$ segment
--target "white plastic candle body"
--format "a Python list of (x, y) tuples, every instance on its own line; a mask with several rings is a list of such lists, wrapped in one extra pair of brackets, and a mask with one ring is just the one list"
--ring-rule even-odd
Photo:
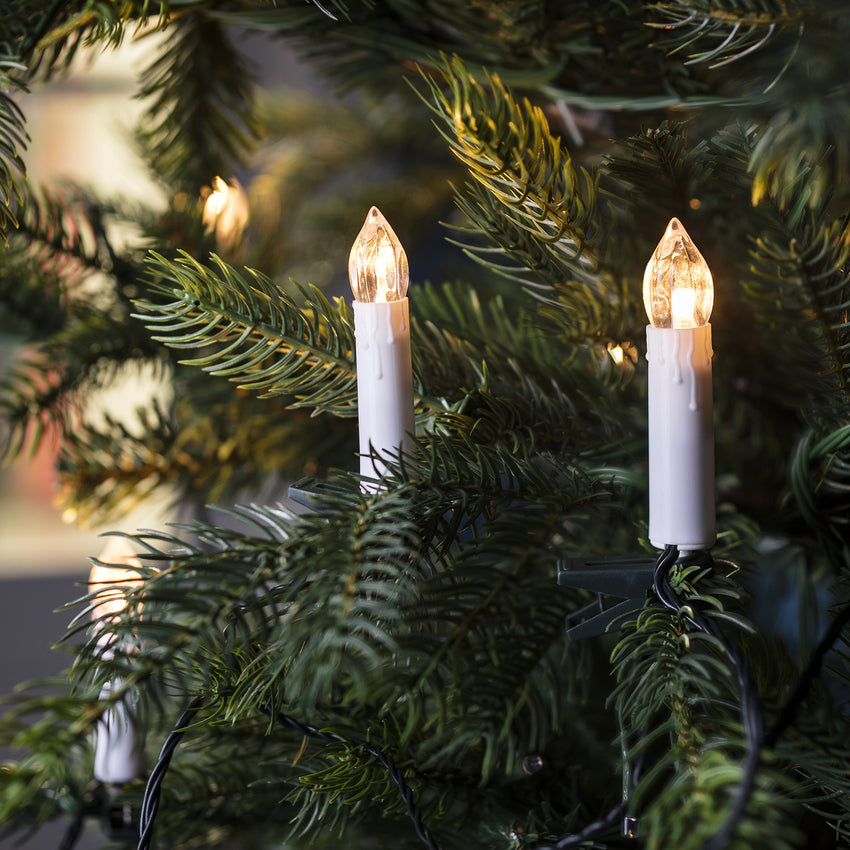
[(369, 478), (382, 477), (386, 472), (386, 465), (370, 457), (372, 452), (384, 454), (410, 450), (413, 446), (414, 416), (408, 298), (380, 303), (353, 301), (355, 327), (358, 397), (360, 474)]
[[(97, 647), (104, 662), (114, 659), (115, 634), (103, 630), (107, 622), (117, 619), (126, 606), (124, 591), (130, 586), (140, 584), (139, 570), (142, 566), (130, 543), (124, 537), (109, 537), (105, 548), (93, 564), (89, 579), (89, 590), (96, 595), (91, 617), (99, 623), (94, 627), (98, 630)], [(134, 725), (131, 720), (129, 707), (123, 702), (116, 702), (104, 711), (96, 727), (93, 772), (95, 779), (107, 784), (119, 784), (131, 781), (140, 774), (141, 766)], [(99, 699), (106, 702), (121, 685), (121, 680), (112, 680), (103, 685)]]
[(709, 549), (715, 542), (714, 461), (711, 325), (706, 324), (699, 327), (685, 328), (667, 328), (647, 327), (647, 356), (649, 367), (649, 538), (658, 549), (673, 544), (681, 551)]
[[(131, 781), (139, 775), (141, 768), (135, 732), (126, 706), (122, 703), (118, 702), (105, 711), (98, 722), (96, 733), (93, 774), (95, 779), (106, 784), (121, 784)], [(100, 693), (100, 701), (108, 700), (112, 692), (120, 686), (119, 680), (105, 683)], [(104, 653), (105, 660), (110, 657), (112, 651), (107, 649)]]

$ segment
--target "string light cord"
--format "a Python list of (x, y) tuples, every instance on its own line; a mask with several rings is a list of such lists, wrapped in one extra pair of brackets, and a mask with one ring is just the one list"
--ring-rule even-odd
[(141, 806), (139, 831), (140, 835), (137, 850), (149, 850), (151, 843), (155, 819), (159, 806), (162, 783), (169, 766), (171, 759), (191, 720), (202, 704), (202, 698), (199, 696), (194, 698), (187, 708), (178, 719), (163, 745), (155, 765), (147, 782)]
[(799, 709), (809, 692), (822, 667), (825, 657), (841, 635), (844, 628), (850, 621), (850, 604), (846, 604), (835, 616), (813, 652), (805, 669), (801, 674), (796, 688), (782, 709), (775, 723), (766, 735), (764, 741), (765, 748), (773, 748), (783, 733), (793, 724)]
[[(421, 813), (414, 799), (413, 793), (400, 770), (390, 756), (378, 747), (357, 738), (346, 738), (300, 722), (285, 714), (279, 713), (274, 715), (277, 722), (309, 737), (327, 742), (357, 747), (380, 762), (397, 788), (418, 836), (429, 850), (440, 850), (422, 819)], [(194, 698), (175, 724), (164, 744), (147, 783), (141, 807), (138, 850), (150, 850), (155, 818), (158, 810), (162, 784), (173, 755), (194, 715), (202, 705), (202, 697)], [(271, 711), (263, 706), (262, 712), (272, 717)], [(64, 846), (59, 850), (70, 850), (74, 845)]]
[[(357, 747), (377, 760), (382, 765), (397, 788), (418, 836), (424, 845), (431, 850), (440, 850), (433, 838), (429, 829), (424, 825), (420, 811), (415, 801), (412, 790), (392, 758), (380, 748), (361, 739), (344, 737), (331, 732), (323, 731), (313, 726), (300, 722), (286, 714), (276, 713), (275, 718), (277, 722), (311, 738), (327, 742)], [(273, 716), (271, 710), (264, 706), (261, 710), (269, 716)]]
[(77, 844), (82, 834), (87, 807), (84, 802), (80, 804), (75, 812), (72, 820), (65, 832), (59, 846), (59, 850), (72, 850)]
[[(771, 730), (763, 738), (763, 719), (757, 691), (746, 658), (739, 647), (730, 641), (714, 623), (678, 597), (670, 581), (670, 572), (680, 558), (676, 546), (667, 546), (660, 556), (654, 572), (654, 591), (663, 605), (683, 618), (695, 628), (717, 639), (735, 669), (741, 696), (741, 712), (745, 732), (746, 754), (743, 767), (743, 775), (727, 818), (720, 830), (705, 846), (704, 850), (721, 850), (726, 847), (744, 815), (753, 790), (760, 759), (761, 746), (773, 747), (781, 735), (793, 722), (799, 709), (820, 671), (825, 657), (850, 621), (850, 603), (841, 609), (831, 623), (815, 650), (794, 691)], [(569, 850), (589, 841), (599, 839), (614, 828), (628, 813), (628, 800), (610, 811), (605, 817), (586, 826), (581, 832), (570, 835), (551, 845), (536, 846), (535, 850)], [(688, 563), (711, 566), (713, 561), (708, 551), (689, 556)], [(632, 786), (637, 784), (642, 760), (634, 767)]]
[(622, 803), (615, 807), (604, 817), (588, 825), (578, 833), (571, 834), (550, 845), (535, 845), (533, 850), (569, 850), (592, 841), (595, 842), (600, 839), (606, 834), (616, 830), (619, 834), (621, 828), (621, 824), (627, 813), (627, 803)]
[[(670, 572), (678, 561), (679, 553), (677, 547), (668, 545), (660, 556), (654, 572), (654, 591), (663, 605), (680, 616), (695, 628), (715, 638), (721, 645), (725, 653), (734, 666), (741, 697), (741, 710), (746, 752), (743, 764), (743, 776), (738, 785), (730, 811), (720, 830), (705, 846), (704, 850), (721, 850), (727, 845), (744, 814), (753, 791), (760, 760), (760, 753), (763, 740), (763, 719), (757, 691), (747, 660), (740, 648), (729, 640), (719, 628), (696, 608), (679, 599), (670, 582)], [(688, 563), (712, 566), (713, 561), (708, 551), (689, 555)]]
[[(654, 573), (654, 591), (660, 602), (698, 630), (715, 638), (733, 665), (741, 696), (741, 708), (746, 750), (742, 777), (729, 813), (721, 829), (705, 846), (703, 850), (722, 850), (728, 843), (744, 815), (753, 790), (760, 759), (761, 745), (772, 747), (792, 723), (822, 666), (824, 658), (850, 620), (850, 605), (845, 606), (833, 620), (816, 648), (794, 691), (771, 730), (765, 736), (758, 694), (745, 655), (708, 617), (686, 601), (679, 598), (670, 581), (670, 573), (680, 558), (677, 546), (667, 546), (660, 555)], [(393, 759), (379, 747), (357, 738), (347, 738), (301, 722), (283, 713), (273, 715), (277, 722), (313, 739), (359, 748), (381, 764), (397, 788), (417, 835), (428, 850), (440, 850), (424, 823), (412, 791)], [(140, 837), (137, 850), (150, 850), (154, 822), (159, 806), (162, 783), (173, 755), (195, 713), (202, 705), (202, 697), (196, 697), (179, 718), (164, 744), (146, 785), (140, 813)], [(564, 837), (553, 844), (536, 846), (536, 850), (571, 850), (619, 829), (627, 817), (629, 801), (625, 800), (601, 818), (589, 824), (579, 832)], [(85, 809), (80, 807), (68, 829), (58, 850), (72, 850), (81, 836)], [(688, 555), (687, 563), (711, 566), (713, 562), (709, 552)], [(641, 765), (636, 763), (632, 777), (632, 787), (636, 784)], [(262, 707), (263, 713), (272, 717), (271, 709)]]
[(628, 748), (624, 742), (624, 780), (623, 801), (612, 809), (603, 817), (587, 825), (579, 833), (572, 833), (559, 839), (556, 843), (547, 845), (534, 845), (533, 850), (568, 850), (588, 843), (597, 841), (615, 831), (621, 838), (632, 839), (637, 837), (636, 819), (629, 818), (628, 813), (630, 802), (630, 791), (636, 787), (643, 769), (645, 753), (641, 753), (632, 766), (625, 759)]
[[(83, 793), (73, 814), (72, 819), (64, 833), (58, 850), (73, 850), (82, 836), (86, 816), (95, 811), (103, 786), (100, 782), (92, 780)], [(0, 834), (0, 844), (6, 835)]]

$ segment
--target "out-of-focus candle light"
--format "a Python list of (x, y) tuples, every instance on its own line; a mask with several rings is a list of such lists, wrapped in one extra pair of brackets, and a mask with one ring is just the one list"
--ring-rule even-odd
[(205, 199), (203, 214), (203, 223), (207, 233), (215, 233), (217, 249), (223, 253), (233, 251), (239, 244), (248, 221), (249, 213), (247, 197), (238, 180), (232, 179), (229, 184), (216, 175), (212, 182), (212, 190), (206, 188), (202, 194)]
[(622, 365), (624, 360), (624, 352), (622, 346), (612, 343), (608, 343), (607, 350), (609, 355), (613, 362), (618, 365)]
[(126, 599), (121, 589), (141, 583), (139, 571), (142, 565), (128, 540), (122, 537), (111, 536), (91, 568), (88, 584), (90, 593), (97, 595), (91, 614), (93, 620), (99, 621), (103, 618), (113, 619), (126, 608)]
[[(106, 623), (117, 620), (126, 607), (126, 600), (122, 588), (142, 582), (138, 570), (142, 565), (126, 538), (110, 537), (104, 549), (92, 567), (89, 580), (89, 590), (97, 595), (92, 611), (92, 617), (103, 631)], [(135, 732), (127, 706), (123, 703), (116, 703), (108, 708), (100, 718), (96, 732), (94, 763), (94, 775), (97, 780), (109, 784), (120, 784), (133, 780), (140, 772), (140, 762)], [(107, 661), (115, 655), (111, 646), (116, 636), (104, 631), (99, 641), (103, 648), (102, 657)], [(106, 682), (101, 691), (100, 698), (105, 701), (120, 687), (120, 680)]]

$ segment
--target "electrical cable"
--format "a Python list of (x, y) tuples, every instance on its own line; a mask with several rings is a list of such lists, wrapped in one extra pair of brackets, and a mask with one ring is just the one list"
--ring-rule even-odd
[[(346, 738), (300, 722), (285, 714), (279, 713), (274, 716), (278, 722), (312, 738), (359, 748), (379, 761), (397, 787), (418, 836), (429, 850), (440, 850), (427, 827), (423, 823), (421, 813), (415, 802), (411, 788), (391, 757), (378, 747), (356, 738)], [(156, 816), (158, 810), (162, 784), (172, 757), (194, 714), (202, 706), (202, 697), (194, 698), (175, 724), (163, 745), (156, 763), (149, 777), (141, 805), (138, 850), (149, 850)], [(271, 711), (264, 707), (262, 711), (271, 717)], [(71, 846), (59, 850), (71, 850)]]
[[(841, 609), (829, 626), (815, 650), (794, 691), (771, 730), (763, 737), (763, 719), (757, 691), (746, 658), (740, 648), (729, 640), (719, 628), (699, 611), (678, 597), (670, 581), (670, 572), (679, 559), (678, 547), (668, 545), (660, 555), (654, 573), (654, 591), (663, 605), (683, 618), (695, 628), (715, 638), (720, 644), (734, 667), (741, 696), (741, 709), (745, 740), (746, 754), (743, 765), (743, 776), (737, 788), (730, 811), (721, 828), (705, 846), (703, 850), (721, 850), (726, 847), (744, 815), (755, 785), (762, 745), (772, 748), (783, 732), (790, 726), (821, 668), (824, 658), (850, 620), (850, 604)], [(593, 839), (599, 839), (627, 814), (628, 800), (613, 809), (603, 818), (588, 825), (581, 832), (567, 836), (552, 845), (537, 845), (534, 850), (568, 850)], [(685, 563), (713, 566), (713, 560), (707, 551), (687, 556)], [(641, 764), (636, 764), (633, 774), (633, 786), (637, 784)]]
[[(626, 822), (630, 800), (625, 798), (621, 803), (614, 807), (603, 817), (587, 825), (579, 833), (573, 833), (563, 837), (553, 844), (545, 845), (534, 844), (534, 850), (569, 850), (591, 841), (595, 841), (602, 838), (605, 834), (615, 831), (622, 837), (635, 837), (626, 833)], [(645, 753), (641, 753), (636, 761), (630, 768), (626, 767), (630, 774), (630, 783), (632, 790), (636, 787), (643, 769)]]
[[(737, 787), (733, 804), (721, 828), (705, 846), (703, 850), (722, 850), (728, 843), (744, 815), (753, 790), (760, 761), (761, 746), (773, 747), (783, 732), (790, 726), (821, 668), (825, 656), (850, 620), (850, 605), (845, 606), (833, 620), (816, 648), (793, 693), (770, 732), (763, 735), (763, 720), (757, 691), (745, 655), (712, 621), (695, 608), (679, 598), (670, 581), (670, 572), (679, 560), (679, 548), (668, 544), (660, 555), (654, 571), (653, 588), (660, 602), (695, 628), (717, 639), (734, 667), (741, 696), (741, 708), (746, 753), (743, 764), (743, 776)], [(277, 722), (311, 738), (358, 748), (379, 761), (397, 788), (418, 836), (428, 850), (440, 850), (424, 823), (410, 787), (392, 758), (380, 748), (358, 738), (347, 738), (298, 721), (283, 713), (272, 714), (270, 709), (262, 706), (263, 713), (274, 717)], [(164, 743), (147, 783), (140, 813), (140, 836), (137, 850), (149, 850), (163, 782), (172, 757), (192, 718), (202, 704), (202, 697), (196, 697), (182, 714)], [(536, 845), (536, 850), (567, 850), (600, 838), (622, 824), (627, 815), (629, 801), (625, 800), (599, 819), (585, 826), (580, 832), (568, 835), (550, 845)], [(81, 806), (65, 834), (59, 850), (73, 850), (82, 832), (85, 809)], [(712, 566), (713, 560), (708, 552), (689, 554), (684, 563)], [(642, 766), (642, 755), (632, 771), (632, 786), (636, 785)]]
[[(397, 788), (418, 836), (429, 850), (440, 850), (429, 830), (423, 823), (421, 813), (415, 802), (412, 791), (401, 771), (390, 756), (378, 747), (357, 738), (346, 738), (336, 734), (322, 731), (310, 725), (302, 723), (283, 713), (277, 713), (275, 717), (278, 722), (312, 738), (328, 742), (357, 747), (378, 760), (385, 769)], [(262, 707), (262, 712), (272, 717), (271, 711), (266, 707)]]
[(843, 607), (834, 618), (825, 632), (812, 654), (806, 667), (801, 674), (797, 686), (789, 699), (785, 704), (776, 722), (765, 736), (764, 747), (773, 748), (783, 733), (792, 725), (799, 709), (811, 688), (815, 679), (819, 673), (826, 655), (840, 636), (844, 628), (850, 620), (850, 604)]
[(535, 845), (535, 850), (568, 850), (592, 840), (600, 839), (603, 834), (610, 832), (615, 829), (619, 832), (621, 823), (627, 812), (626, 804), (621, 803), (610, 811), (606, 816), (586, 826), (581, 832), (569, 835), (561, 839), (552, 845)]
[(186, 731), (187, 726), (196, 712), (202, 706), (202, 698), (199, 696), (194, 698), (187, 708), (178, 719), (163, 745), (155, 765), (147, 782), (141, 806), (139, 831), (140, 835), (137, 850), (149, 850), (152, 836), (155, 818), (158, 810), (162, 784), (173, 754)]
[(59, 846), (59, 850), (73, 850), (82, 835), (86, 811), (86, 807), (85, 803), (81, 803), (78, 807), (71, 822), (65, 832)]
[[(676, 564), (679, 554), (678, 547), (667, 545), (659, 558), (654, 575), (654, 589), (659, 599), (669, 610), (673, 611), (699, 630), (716, 638), (735, 668), (737, 680), (741, 695), (741, 710), (746, 752), (743, 764), (743, 776), (738, 785), (731, 809), (719, 831), (705, 846), (705, 850), (721, 850), (727, 845), (744, 814), (753, 791), (760, 760), (760, 754), (763, 737), (763, 720), (757, 691), (746, 658), (740, 648), (728, 640), (721, 630), (698, 610), (689, 605), (686, 611), (685, 606), (673, 590), (669, 577), (672, 567)], [(713, 561), (708, 551), (690, 555), (687, 559), (689, 563), (711, 566)]]

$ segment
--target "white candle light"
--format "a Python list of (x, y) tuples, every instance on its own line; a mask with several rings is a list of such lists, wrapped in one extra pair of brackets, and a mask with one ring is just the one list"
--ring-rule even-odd
[(358, 396), (360, 475), (374, 478), (386, 474), (386, 466), (370, 456), (373, 451), (381, 454), (409, 450), (413, 447), (414, 417), (408, 300), (406, 296), (409, 278), (407, 257), (394, 231), (377, 208), (372, 207), (351, 250), (349, 260), (349, 276), (355, 299), (354, 303)]
[(212, 183), (212, 190), (205, 187), (201, 196), (205, 198), (203, 213), (203, 223), (207, 233), (215, 233), (217, 250), (224, 253), (235, 250), (239, 245), (249, 217), (248, 199), (239, 181), (234, 178), (228, 183), (216, 175)]
[(649, 538), (658, 549), (673, 544), (682, 552), (711, 548), (715, 540), (714, 457), (710, 313), (713, 305), (713, 281), (707, 264), (678, 219), (673, 217), (646, 268), (643, 284), (643, 297), (650, 324), (647, 328), (647, 357), (649, 365)]
[[(117, 703), (105, 711), (98, 722), (95, 741), (94, 778), (106, 784), (119, 784), (131, 781), (140, 773), (140, 762), (135, 733), (127, 708), (123, 703)], [(111, 537), (98, 559), (99, 563), (93, 564), (89, 580), (90, 592), (99, 594), (99, 598), (92, 611), (92, 618), (98, 621), (115, 619), (124, 610), (126, 601), (119, 587), (140, 583), (139, 572), (128, 567), (141, 567), (140, 563), (126, 538)], [(115, 639), (115, 635), (103, 634), (99, 640), (103, 658), (107, 661), (115, 655), (110, 645)], [(106, 700), (121, 683), (117, 680), (108, 682), (101, 689), (100, 700)], [(127, 569), (108, 565), (126, 565)]]

